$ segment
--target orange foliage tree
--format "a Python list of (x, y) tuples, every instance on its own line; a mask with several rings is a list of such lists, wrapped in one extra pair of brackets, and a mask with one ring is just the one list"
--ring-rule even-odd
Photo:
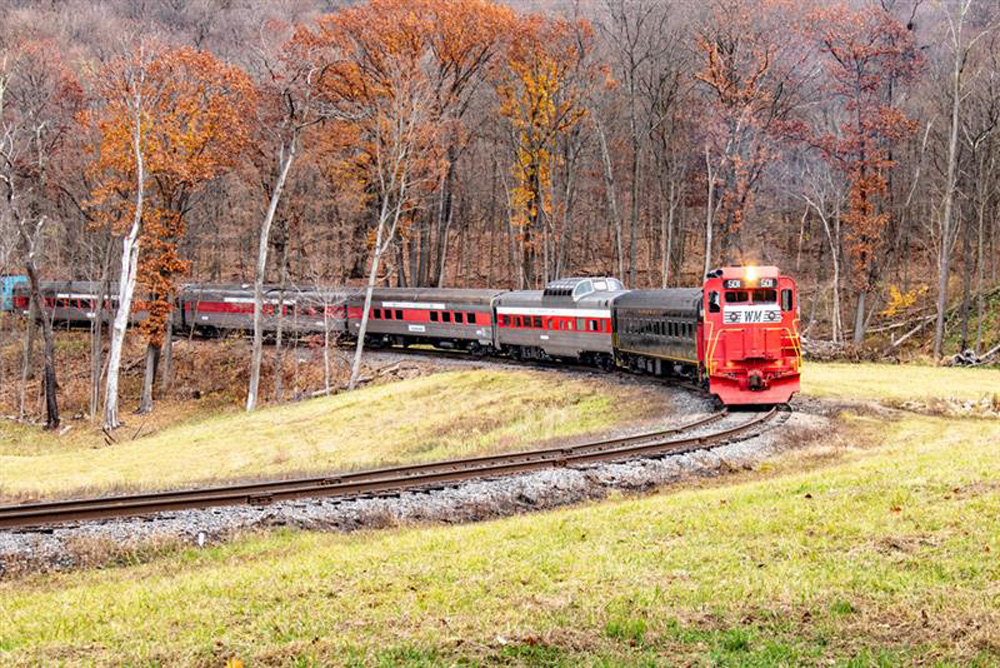
[(497, 68), (496, 88), (500, 101), (500, 113), (512, 122), (515, 156), (513, 167), (514, 186), (511, 192), (511, 224), (520, 231), (521, 251), (521, 277), (525, 285), (532, 286), (536, 280), (536, 264), (539, 246), (544, 244), (549, 227), (544, 223), (551, 212), (551, 172), (556, 141), (584, 118), (586, 111), (584, 104), (589, 84), (595, 82), (597, 71), (588, 61), (593, 42), (593, 28), (585, 21), (574, 22), (537, 15), (529, 15), (519, 19), (502, 65)]
[[(438, 174), (435, 206), (427, 206), (399, 228), (401, 242), (412, 246), (418, 263), (410, 267), (410, 282), (418, 285), (442, 282), (448, 233), (452, 218), (454, 163), (473, 133), (462, 121), (490, 64), (494, 62), (515, 19), (512, 10), (487, 0), (371, 0), (364, 4), (338, 11), (319, 20), (319, 35), (333, 50), (323, 77), (326, 99), (361, 107), (391, 98), (403, 79), (408, 80), (407, 89), (418, 80), (427, 97), (426, 122), (437, 129), (438, 142), (443, 148), (445, 169)], [(363, 110), (354, 115), (364, 119), (367, 113)], [(402, 265), (400, 275), (405, 279)]]
[(137, 152), (133, 148), (136, 113), (132, 99), (142, 99), (138, 114), (141, 129), (139, 148), (150, 190), (148, 204), (140, 211), (141, 225), (138, 279), (146, 291), (145, 309), (149, 313), (140, 326), (147, 342), (146, 379), (140, 411), (150, 411), (152, 404), (152, 384), (173, 307), (177, 276), (188, 270), (177, 249), (185, 233), (184, 220), (198, 188), (235, 165), (249, 139), (250, 121), (245, 111), (255, 98), (255, 90), (249, 78), (237, 67), (223, 63), (210, 54), (184, 47), (161, 49), (141, 65), (141, 77), (137, 80), (122, 74), (136, 64), (133, 57), (109, 64), (98, 78), (97, 88), (104, 105), (93, 113), (100, 135), (100, 146), (91, 170), (100, 181), (92, 196), (99, 216), (119, 232), (135, 214)]
[(364, 233), (370, 256), (366, 297), (349, 387), (353, 389), (359, 376), (371, 295), (386, 252), (400, 232), (405, 232), (423, 212), (426, 199), (448, 168), (442, 138), (447, 122), (445, 88), (443, 70), (434, 50), (435, 11), (459, 8), (459, 2), (422, 0), (405, 4), (407, 11), (396, 11), (398, 5), (377, 0), (367, 5), (345, 10), (326, 18), (320, 25), (320, 38), (328, 45), (318, 85), (322, 99), (337, 109), (337, 121), (329, 123), (323, 138), (328, 171), (333, 177), (351, 182), (362, 192), (365, 204), (371, 212), (371, 227)]

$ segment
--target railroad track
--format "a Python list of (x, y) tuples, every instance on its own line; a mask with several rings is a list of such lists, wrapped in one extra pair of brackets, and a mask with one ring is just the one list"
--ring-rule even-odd
[(775, 407), (738, 425), (707, 434), (687, 437), (683, 434), (718, 421), (729, 414), (724, 410), (685, 425), (623, 437), (568, 446), (351, 472), (328, 476), (280, 480), (184, 490), (16, 505), (0, 507), (0, 528), (6, 529), (41, 526), (67, 522), (145, 515), (153, 513), (230, 505), (247, 505), (262, 506), (274, 502), (307, 497), (356, 497), (391, 493), (415, 488), (440, 487), (471, 479), (503, 476), (549, 468), (649, 456), (678, 455), (721, 445), (741, 436), (775, 417), (780, 409)]

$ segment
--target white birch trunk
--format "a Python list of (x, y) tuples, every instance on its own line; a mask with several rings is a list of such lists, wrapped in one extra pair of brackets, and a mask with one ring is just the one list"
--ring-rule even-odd
[(135, 100), (135, 127), (133, 141), (136, 163), (136, 173), (137, 191), (134, 218), (129, 232), (123, 240), (120, 280), (118, 286), (118, 305), (111, 333), (104, 411), (104, 427), (109, 430), (117, 428), (120, 424), (118, 417), (118, 386), (123, 345), (128, 325), (137, 276), (138, 261), (140, 246), (139, 234), (141, 230), (144, 199), (144, 162), (141, 143), (142, 88), (144, 81), (144, 71), (140, 71)]
[(258, 395), (262, 357), (263, 336), (262, 327), (263, 287), (265, 274), (270, 231), (283, 188), (296, 154), (296, 138), (292, 139), (287, 156), (282, 156), (279, 176), (270, 200), (268, 209), (260, 231), (254, 288), (254, 306), (253, 319), (254, 331), (251, 373), (245, 411), (250, 412), (256, 408)]
[(710, 154), (708, 145), (706, 142), (705, 151), (705, 157), (707, 173), (707, 194), (706, 219), (705, 252), (703, 274), (703, 278), (707, 276), (711, 268), (713, 236), (713, 231), (715, 176), (712, 167)]

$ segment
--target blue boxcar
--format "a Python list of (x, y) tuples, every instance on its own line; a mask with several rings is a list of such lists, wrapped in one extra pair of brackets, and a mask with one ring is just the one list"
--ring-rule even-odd
[(23, 276), (0, 276), (0, 310), (4, 311), (8, 311), (12, 309), (12, 296), (14, 288), (18, 283), (27, 283), (27, 277)]

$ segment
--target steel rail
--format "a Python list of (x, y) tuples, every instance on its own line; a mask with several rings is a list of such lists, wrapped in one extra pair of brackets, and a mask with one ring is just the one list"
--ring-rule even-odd
[(311, 485), (326, 485), (377, 479), (385, 477), (396, 477), (401, 474), (415, 475), (437, 470), (450, 470), (475, 464), (484, 465), (507, 460), (513, 456), (540, 457), (566, 451), (567, 447), (578, 449), (593, 449), (610, 447), (659, 438), (668, 435), (677, 434), (710, 424), (726, 416), (728, 411), (723, 410), (692, 422), (657, 430), (603, 440), (586, 442), (574, 445), (439, 461), (384, 467), (316, 476), (241, 483), (230, 485), (140, 493), (120, 496), (62, 500), (5, 506), (0, 506), (0, 520), (12, 514), (22, 514), (28, 511), (64, 511), (80, 509), (95, 505), (105, 505), (113, 503), (132, 503), (149, 500), (180, 499), (190, 495), (202, 498), (213, 494), (254, 493), (264, 493), (287, 488)]
[(263, 505), (273, 502), (305, 497), (356, 496), (453, 483), (476, 478), (495, 477), (561, 466), (644, 456), (687, 453), (724, 442), (772, 418), (779, 411), (776, 407), (740, 425), (706, 435), (669, 440), (656, 440), (660, 435), (681, 433), (716, 421), (728, 414), (725, 410), (692, 423), (660, 431), (576, 445), (378, 469), (331, 476), (167, 492), (30, 504), (0, 507), (0, 528), (28, 527), (62, 522), (102, 519), (180, 510), (242, 504)]

